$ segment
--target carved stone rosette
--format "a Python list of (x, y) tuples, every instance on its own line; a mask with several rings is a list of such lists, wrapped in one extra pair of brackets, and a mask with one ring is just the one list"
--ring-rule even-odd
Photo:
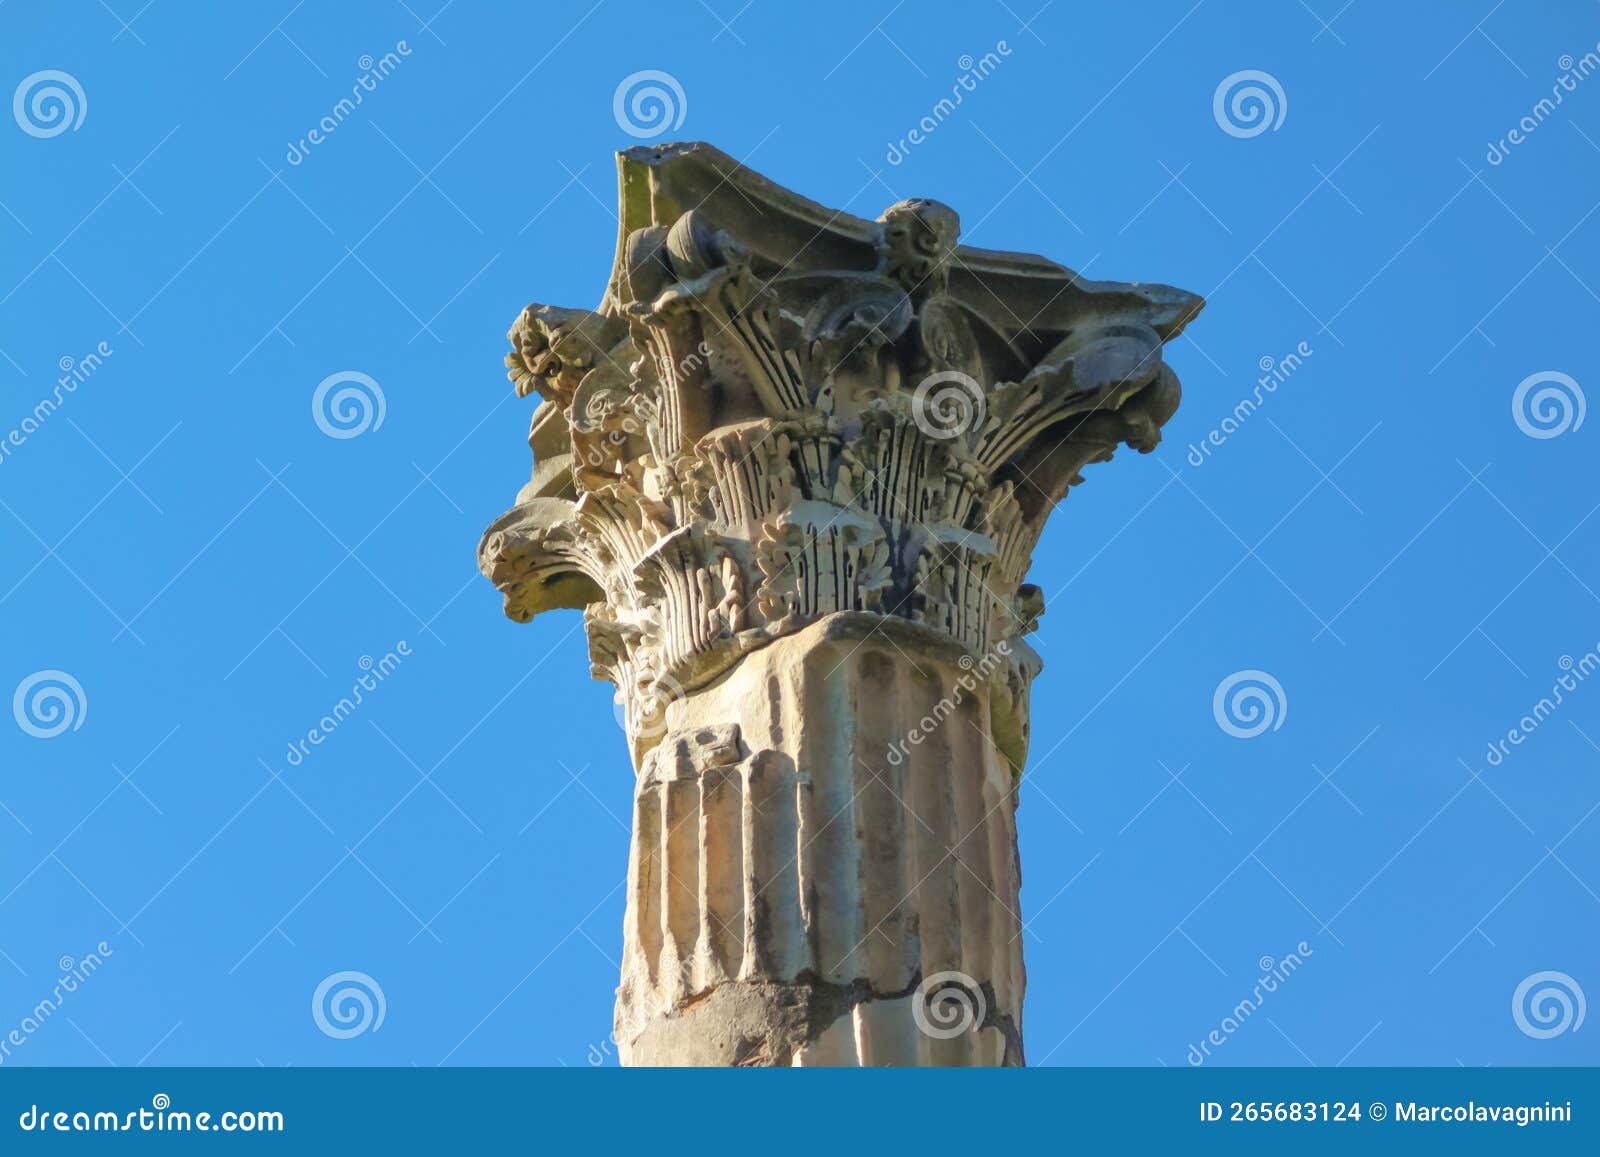
[(1120, 444), (1151, 451), (1181, 392), (1161, 350), (1201, 308), (1200, 298), (1165, 286), (1090, 282), (1043, 258), (960, 246), (956, 212), (932, 200), (900, 201), (873, 223), (826, 209), (780, 188), (703, 143), (636, 148), (619, 155), (620, 235), (611, 279), (596, 312), (530, 305), (511, 328), (510, 375), (520, 395), (540, 394), (531, 429), (533, 476), (481, 541), (478, 560), (518, 622), (550, 608), (584, 608), (594, 677), (612, 681), (624, 710), (637, 784), (616, 1034), (622, 1061), (637, 1064), (1021, 1064), (1023, 987), (1015, 806), (1028, 743), (1028, 692), (1041, 663), (1023, 639), (1044, 609), (1039, 589), (1023, 581), (1046, 518), (1089, 463), (1107, 461)]

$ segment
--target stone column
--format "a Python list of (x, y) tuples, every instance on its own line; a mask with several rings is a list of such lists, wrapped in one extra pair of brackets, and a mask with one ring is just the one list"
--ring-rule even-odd
[(624, 1064), (1021, 1065), (1023, 970), (1015, 807), (1028, 744), (1030, 687), (1042, 664), (1024, 639), (1044, 609), (1040, 589), (1023, 581), (1046, 518), (1089, 463), (1107, 461), (1120, 444), (1151, 451), (1180, 394), (1160, 352), (1203, 305), (1199, 297), (1159, 285), (1089, 282), (1043, 258), (959, 246), (956, 212), (932, 200), (901, 201), (869, 223), (784, 191), (704, 143), (635, 148), (619, 155), (620, 233), (610, 281), (597, 311), (530, 305), (513, 325), (508, 365), (518, 393), (542, 396), (532, 421), (533, 477), (481, 540), (479, 563), (519, 622), (551, 608), (583, 608), (594, 675), (617, 686), (637, 781), (615, 1033)]

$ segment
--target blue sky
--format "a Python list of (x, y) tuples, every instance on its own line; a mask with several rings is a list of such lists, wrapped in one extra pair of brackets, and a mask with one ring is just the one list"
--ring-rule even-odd
[[(1, 693), (64, 671), (75, 726), (0, 718), (0, 1038), (93, 951), (100, 966), (4, 1064), (609, 1064), (632, 782), (608, 687), (591, 681), (577, 612), (512, 625), (473, 562), (478, 536), (526, 478), (528, 409), (503, 380), (504, 331), (526, 302), (597, 303), (615, 245), (613, 150), (636, 143), (613, 116), (617, 85), (643, 69), (669, 72), (682, 89), (682, 122), (663, 139), (705, 139), (809, 198), (869, 218), (900, 197), (935, 196), (961, 211), (969, 244), (1041, 253), (1095, 277), (1166, 282), (1206, 295), (1207, 311), (1168, 352), (1186, 396), (1157, 453), (1094, 469), (1051, 521), (1033, 570), (1048, 599), (1021, 816), (1030, 1062), (1178, 1066), (1274, 963), (1305, 941), (1304, 964), (1207, 1064), (1594, 1064), (1600, 1026), (1530, 1037), (1511, 1010), (1518, 985), (1542, 972), (1600, 998), (1600, 680), (1584, 683), (1495, 763), (1488, 751), (1600, 643), (1595, 457), (1600, 420), (1578, 421), (1600, 306), (1600, 77), (1577, 75), (1600, 39), (1600, 9), (1588, 4), (1154, 3), (1146, 5), (813, 3), (581, 4), (512, 11), (464, 2), (224, 6), (72, 2), (0, 8), (0, 79), (24, 97), (0, 128), (0, 441)], [(385, 997), (382, 1027), (344, 1040), (321, 1032), (309, 1009), (319, 983), (344, 970), (367, 974)], [(318, 384), (349, 371), (382, 391), (384, 418), (356, 437), (329, 437), (312, 417)], [(1217, 686), (1241, 670), (1276, 680), (1275, 728), (1236, 738), (1212, 712)], [(1214, 111), (1226, 77), (1268, 73), (1273, 128)], [(290, 746), (391, 652), (361, 711), (296, 762)], [(1001, 61), (923, 141), (890, 156), (968, 67), (992, 51)], [(1286, 354), (1300, 363), (1195, 466), (1189, 457)], [(394, 61), (332, 133), (290, 154), (387, 53)], [(69, 99), (71, 127), (28, 105), (28, 79), (51, 70)], [(23, 424), (85, 358), (46, 421)]]

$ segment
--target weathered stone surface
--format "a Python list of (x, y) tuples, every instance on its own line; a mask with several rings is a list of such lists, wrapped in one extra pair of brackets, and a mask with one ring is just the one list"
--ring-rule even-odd
[(1029, 687), (1041, 664), (1024, 639), (1044, 609), (1039, 589), (1023, 581), (1046, 518), (1089, 463), (1107, 461), (1120, 444), (1150, 451), (1179, 401), (1178, 381), (1160, 354), (1203, 303), (1168, 287), (1086, 281), (1042, 258), (962, 247), (956, 213), (935, 201), (901, 201), (873, 223), (833, 212), (780, 189), (703, 143), (634, 149), (620, 155), (621, 232), (610, 284), (596, 312), (531, 305), (513, 326), (508, 364), (519, 394), (538, 392), (532, 478), (480, 543), (479, 562), (518, 621), (550, 608), (584, 608), (594, 676), (612, 681), (624, 707), (637, 784), (616, 1037), (626, 1064), (1021, 1064), (1023, 983), (1015, 804), (1027, 748)]

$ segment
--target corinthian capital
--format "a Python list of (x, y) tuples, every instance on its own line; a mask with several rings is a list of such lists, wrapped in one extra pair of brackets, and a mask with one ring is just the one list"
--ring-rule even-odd
[(541, 395), (530, 438), (537, 465), (517, 504), (485, 534), (479, 560), (518, 621), (552, 607), (588, 607), (597, 674), (617, 680), (625, 696), (664, 678), (686, 691), (753, 649), (835, 611), (865, 611), (925, 623), (977, 653), (1031, 630), (1042, 603), (1023, 579), (1046, 517), (1089, 463), (1108, 461), (1121, 444), (1149, 452), (1179, 401), (1179, 384), (1160, 352), (1201, 307), (1197, 296), (1163, 286), (1086, 281), (1044, 258), (962, 247), (957, 213), (934, 200), (897, 202), (872, 223), (825, 210), (757, 176), (708, 145), (632, 149), (619, 157), (622, 227), (611, 280), (598, 311), (530, 305), (511, 328), (508, 364), (519, 394)]
[[(1109, 461), (1119, 446), (1153, 450), (1181, 392), (1161, 350), (1201, 308), (1201, 299), (1167, 286), (1087, 281), (1045, 258), (965, 247), (956, 211), (933, 200), (899, 201), (872, 222), (829, 210), (774, 185), (704, 143), (630, 149), (619, 156), (620, 234), (610, 280), (596, 311), (529, 305), (512, 326), (508, 367), (519, 394), (540, 395), (531, 430), (533, 476), (481, 542), (479, 563), (519, 622), (550, 608), (584, 608), (594, 674), (617, 684), (644, 798), (655, 785), (743, 763), (746, 793), (764, 756), (789, 751), (796, 739), (754, 737), (731, 719), (702, 752), (688, 731), (716, 721), (695, 707), (760, 652), (792, 636), (890, 640), (968, 673), (981, 658), (982, 729), (1012, 777), (1026, 761), (1028, 687), (1040, 664), (1024, 641), (1044, 607), (1038, 588), (1024, 581), (1045, 520), (1090, 463)], [(740, 883), (737, 943), (718, 946), (704, 883), (718, 871), (700, 848), (698, 932), (679, 928), (643, 896), (630, 962), (665, 1008), (726, 978), (789, 983), (803, 973), (854, 984), (853, 966), (820, 959), (818, 899), (792, 912), (810, 946), (785, 964), (755, 926), (762, 888)], [(806, 678), (784, 683), (767, 658), (761, 695), (817, 697), (811, 726), (847, 727)], [(906, 985), (929, 968), (917, 948), (872, 984)], [(791, 1040), (772, 1028), (768, 1046), (792, 1059), (815, 1044), (814, 1024)], [(661, 850), (635, 848), (647, 871)], [(690, 938), (666, 954), (660, 939)]]

